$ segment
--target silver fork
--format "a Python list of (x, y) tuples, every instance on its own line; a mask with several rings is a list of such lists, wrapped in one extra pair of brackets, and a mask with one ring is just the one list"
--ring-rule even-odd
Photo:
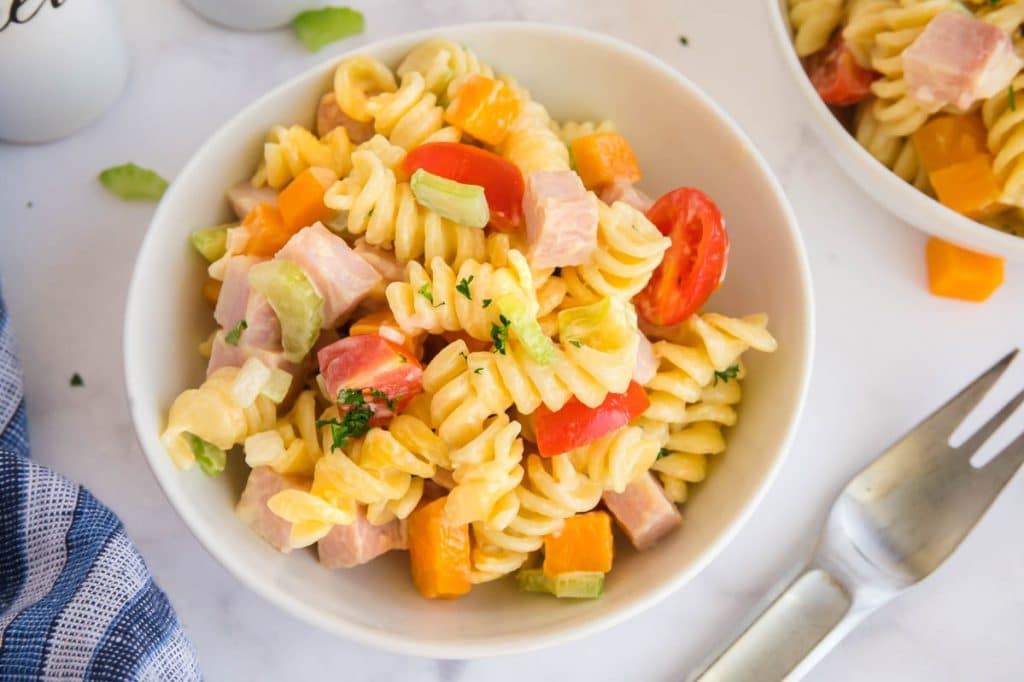
[(972, 456), (1024, 400), (1022, 390), (958, 448), (949, 446), (950, 436), (1005, 371), (1018, 352), (1014, 350), (912, 430), (848, 483), (835, 501), (810, 562), (731, 644), (690, 680), (734, 682), (800, 679), (866, 616), (932, 573), (968, 534), (1024, 460), (1024, 433), (980, 469), (970, 463)]

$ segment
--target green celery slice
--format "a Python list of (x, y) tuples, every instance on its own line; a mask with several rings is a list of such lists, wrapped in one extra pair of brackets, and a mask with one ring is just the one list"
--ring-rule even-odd
[(253, 289), (265, 295), (278, 317), (282, 330), (282, 344), (286, 359), (292, 362), (300, 362), (311, 349), (319, 335), (322, 321), (322, 310), (323, 300), (301, 268), (295, 263), (285, 260), (272, 260), (253, 266), (249, 272), (249, 283)]
[(554, 358), (554, 345), (544, 333), (538, 321), (522, 298), (513, 294), (505, 294), (497, 299), (494, 303), (498, 312), (508, 320), (510, 330), (514, 333), (530, 356), (538, 363), (542, 365), (550, 364)]
[(198, 229), (191, 234), (190, 239), (192, 245), (207, 261), (213, 262), (223, 257), (226, 253), (227, 229), (238, 226), (237, 222), (223, 224), (207, 228)]
[(483, 228), (489, 221), (489, 211), (483, 186), (466, 184), (433, 174), (421, 168), (412, 175), (411, 188), (417, 202), (444, 218), (468, 227)]
[(189, 432), (183, 432), (182, 434), (194, 455), (199, 466), (203, 472), (209, 476), (216, 476), (224, 470), (226, 462), (226, 452), (220, 448)]
[(160, 199), (168, 187), (168, 182), (153, 170), (141, 167), (133, 163), (127, 163), (122, 165), (103, 170), (99, 176), (99, 180), (104, 187), (114, 194), (125, 200), (147, 200), (156, 201)]
[(365, 20), (361, 13), (348, 7), (323, 7), (323, 8), (304, 11), (297, 15), (293, 20), (293, 30), (299, 39), (310, 52), (315, 52), (327, 45), (343, 38), (363, 33), (365, 29)]
[(545, 575), (541, 569), (522, 569), (516, 574), (517, 584), (520, 590), (530, 592), (539, 592), (552, 594), (559, 598), (596, 598), (602, 594), (605, 574), (598, 572), (573, 572), (562, 574), (552, 577)]
[(637, 327), (636, 314), (631, 304), (623, 300), (610, 298), (605, 298), (593, 304), (566, 309), (558, 313), (559, 337), (561, 343), (580, 342), (601, 350), (611, 350), (625, 346), (635, 335)]

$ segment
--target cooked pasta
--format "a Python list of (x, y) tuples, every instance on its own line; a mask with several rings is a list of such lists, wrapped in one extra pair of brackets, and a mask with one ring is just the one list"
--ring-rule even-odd
[(335, 71), (333, 89), (339, 108), (349, 117), (360, 122), (367, 122), (373, 119), (369, 104), (370, 99), (381, 93), (394, 92), (398, 87), (393, 74), (383, 63), (364, 55), (355, 55), (341, 61)]
[(467, 47), (446, 39), (435, 38), (426, 40), (412, 49), (399, 65), (396, 72), (400, 79), (411, 73), (417, 73), (423, 78), (426, 89), (439, 97), (443, 96), (449, 84), (464, 75), (476, 73), (493, 78), (493, 70), (487, 65), (481, 62), (475, 53)]
[(634, 480), (645, 473), (655, 462), (661, 447), (660, 441), (650, 437), (639, 426), (625, 425), (592, 442), (569, 453), (570, 458), (577, 469), (599, 484), (603, 489), (621, 493)]
[(723, 452), (727, 446), (720, 426), (712, 422), (698, 422), (666, 433), (665, 443), (661, 454), (651, 468), (658, 476), (669, 498), (680, 505), (688, 500), (689, 486), (703, 481), (707, 473), (707, 456)]
[(444, 111), (437, 103), (436, 96), (427, 90), (423, 76), (415, 72), (409, 72), (403, 78), (400, 86), (395, 92), (383, 92), (369, 99), (365, 108), (373, 118), (376, 131), (388, 137), (392, 143), (408, 150), (427, 142), (457, 142), (460, 137), (460, 130), (444, 124)]
[(532, 99), (527, 91), (508, 78), (507, 81), (521, 97), (522, 102), (521, 113), (510, 127), (504, 140), (499, 146), (497, 151), (503, 157), (516, 164), (525, 176), (536, 171), (561, 171), (570, 169), (568, 150), (565, 144), (553, 129), (555, 125), (544, 106)]
[(515, 491), (523, 476), (522, 461), (524, 444), (519, 436), (521, 425), (512, 421), (503, 413), (492, 418), (480, 433), (470, 441), (451, 452), (451, 457), (455, 486), (447, 495), (446, 512), (449, 522), (457, 524), (480, 522), (489, 527), (505, 528), (518, 511), (519, 503)]
[(897, 0), (851, 0), (848, 6), (846, 24), (842, 31), (842, 36), (858, 63), (864, 67), (871, 67), (871, 52), (873, 48), (876, 35), (887, 28), (885, 17), (885, 11), (897, 6)]
[(273, 429), (251, 434), (244, 440), (245, 461), (249, 467), (267, 466), (279, 473), (312, 476), (316, 461), (322, 454), (315, 424), (315, 399), (313, 391), (303, 391), (298, 397), (290, 413), (279, 421)]
[(602, 487), (577, 471), (566, 454), (544, 459), (532, 454), (526, 460), (524, 481), (516, 490), (518, 501), (518, 512), (505, 527), (498, 528), (484, 523), (473, 523), (474, 548), (472, 552), (473, 582), (487, 582), (508, 574), (522, 566), (530, 554), (540, 549), (544, 536), (558, 531), (567, 517), (594, 508), (600, 499)]
[[(1010, 90), (988, 99), (982, 106), (982, 117), (988, 132), (987, 139), (988, 147), (994, 156), (993, 169), (997, 176), (1003, 184), (1002, 203), (1024, 208), (1024, 106), (1010, 106)], [(1010, 86), (1016, 101), (1024, 102), (1024, 75), (1018, 75)]]
[(386, 295), (393, 315), (404, 331), (424, 330), (430, 333), (439, 334), (445, 331), (464, 331), (474, 338), (486, 341), (491, 339), (492, 327), (500, 317), (499, 306), (490, 304), (506, 296), (516, 297), (531, 315), (535, 315), (538, 306), (529, 268), (525, 257), (517, 251), (509, 253), (509, 266), (495, 268), (488, 263), (466, 260), (455, 271), (438, 256), (431, 260), (429, 271), (414, 260), (407, 265), (406, 282), (395, 282), (387, 286)]
[(928, 191), (930, 186), (927, 173), (921, 164), (915, 149), (909, 138), (904, 136), (893, 136), (884, 131), (875, 117), (874, 105), (870, 102), (864, 102), (858, 107), (854, 124), (854, 134), (859, 143), (880, 162), (900, 177), (923, 191)]
[(369, 244), (393, 250), (400, 263), (422, 258), (427, 262), (439, 258), (458, 267), (467, 259), (481, 259), (485, 252), (485, 237), (482, 230), (453, 223), (417, 203), (408, 182), (398, 182), (393, 170), (379, 154), (368, 148), (354, 152), (352, 156), (353, 171), (330, 187), (324, 197), (325, 204), (332, 209), (347, 212), (346, 228), (352, 235), (364, 235)]
[(811, 54), (825, 47), (834, 31), (841, 23), (843, 12), (843, 0), (789, 0), (789, 17), (795, 32), (794, 44), (798, 54), (803, 57)]
[(623, 202), (617, 202), (610, 207), (598, 200), (599, 213), (597, 246), (592, 264), (563, 268), (562, 275), (566, 285), (571, 306), (591, 303), (605, 297), (628, 299), (641, 291), (646, 285), (670, 243), (640, 211)]
[(313, 166), (328, 168), (341, 177), (349, 171), (352, 148), (344, 128), (336, 128), (320, 139), (303, 126), (295, 125), (288, 128), (274, 125), (264, 145), (263, 161), (252, 179), (253, 187), (269, 186), (274, 189), (280, 189), (305, 169)]

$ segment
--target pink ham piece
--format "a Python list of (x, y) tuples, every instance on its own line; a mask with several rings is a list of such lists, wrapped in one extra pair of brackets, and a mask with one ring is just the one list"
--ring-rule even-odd
[(246, 327), (241, 336), (241, 341), (250, 346), (262, 349), (281, 350), (281, 326), (278, 318), (265, 295), (259, 292), (251, 291), (245, 312)]
[(632, 379), (642, 386), (644, 386), (654, 377), (657, 372), (659, 362), (655, 355), (653, 347), (645, 334), (641, 331), (637, 329), (638, 342), (638, 347), (637, 360)]
[(987, 98), (1005, 89), (1020, 69), (1023, 61), (1014, 53), (1012, 41), (1007, 33), (994, 25), (960, 12), (950, 11), (938, 15), (902, 54), (902, 61), (908, 92), (912, 97), (934, 111), (949, 104), (966, 111), (975, 101)]
[(319, 222), (296, 233), (276, 254), (274, 258), (292, 261), (304, 271), (323, 299), (322, 328), (335, 327), (345, 315), (355, 308), (381, 281), (381, 275), (342, 239), (330, 231)]
[(621, 201), (643, 213), (647, 212), (654, 202), (651, 198), (637, 188), (631, 181), (620, 178), (601, 190), (600, 199), (610, 206), (617, 202)]
[(620, 494), (608, 491), (603, 494), (604, 503), (637, 550), (644, 550), (654, 545), (661, 537), (681, 525), (682, 518), (677, 508), (666, 496), (663, 490), (650, 472), (649, 472), (634, 481)]
[(523, 208), (526, 224), (529, 256), (533, 267), (538, 269), (585, 264), (590, 263), (597, 244), (598, 211), (594, 196), (586, 191), (578, 175), (571, 171), (540, 171), (528, 175), (523, 201)]
[(222, 367), (241, 367), (249, 357), (255, 357), (270, 369), (281, 369), (292, 375), (293, 379), (288, 393), (281, 405), (286, 407), (302, 389), (312, 370), (312, 359), (307, 359), (301, 364), (293, 363), (285, 359), (280, 348), (272, 349), (260, 348), (245, 341), (244, 334), (237, 345), (230, 345), (225, 341), (226, 333), (221, 329), (214, 338), (207, 370), (207, 377)]
[(403, 550), (408, 548), (408, 540), (405, 521), (397, 519), (382, 525), (376, 526), (367, 521), (363, 507), (358, 506), (356, 519), (351, 525), (337, 525), (323, 538), (317, 544), (320, 564), (328, 568), (349, 568), (366, 563), (393, 549)]
[(373, 121), (363, 122), (356, 121), (345, 114), (338, 105), (334, 93), (327, 93), (320, 100), (317, 113), (317, 134), (322, 137), (338, 127), (344, 127), (350, 141), (354, 144), (359, 144), (368, 140), (375, 134)]
[(236, 508), (236, 512), (240, 519), (268, 543), (279, 551), (288, 554), (291, 550), (289, 539), (292, 524), (273, 513), (266, 504), (269, 498), (281, 491), (291, 489), (309, 491), (310, 483), (302, 479), (277, 473), (268, 467), (257, 467), (251, 470), (244, 490)]
[(251, 267), (265, 259), (253, 256), (232, 256), (227, 259), (224, 273), (223, 282), (214, 313), (215, 320), (222, 328), (230, 330), (245, 317), (249, 296), (248, 274)]
[(368, 244), (365, 239), (361, 237), (355, 241), (354, 250), (379, 273), (385, 285), (397, 281), (403, 281), (405, 274), (405, 265), (397, 261), (393, 253)]
[(266, 203), (276, 207), (278, 202), (278, 192), (270, 187), (254, 188), (248, 180), (244, 180), (229, 188), (226, 192), (226, 197), (238, 220), (244, 220), (247, 214), (260, 203)]

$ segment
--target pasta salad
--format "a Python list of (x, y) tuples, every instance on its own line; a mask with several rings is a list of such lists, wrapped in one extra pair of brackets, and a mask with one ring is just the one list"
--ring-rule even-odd
[(765, 314), (730, 317), (702, 309), (727, 272), (728, 237), (720, 209), (699, 190), (683, 186), (653, 201), (638, 188), (641, 168), (630, 146), (610, 122), (557, 122), (522, 86), (483, 63), (466, 47), (437, 38), (416, 46), (395, 69), (365, 55), (344, 58), (318, 106), (315, 131), (298, 124), (273, 127), (254, 175), (225, 193), (240, 222), (197, 230), (191, 242), (210, 265), (203, 289), (218, 329), (199, 347), (208, 360), (206, 381), (174, 399), (161, 440), (177, 467), (218, 475), (230, 456), (243, 456), (250, 473), (236, 512), (250, 528), (281, 553), (314, 545), (325, 568), (356, 567), (390, 551), (407, 550), (412, 581), (424, 598), (449, 598), (468, 593), (473, 585), (513, 575), (521, 589), (573, 598), (597, 597), (613, 564), (613, 525), (642, 551), (681, 525), (679, 506), (707, 473), (709, 458), (726, 450), (725, 428), (736, 423), (746, 350), (775, 351)]
[(957, 212), (1010, 234), (1024, 237), (1024, 167), (1020, 141), (1024, 135), (1024, 110), (1017, 111), (1018, 98), (1024, 103), (1024, 62), (1021, 58), (1024, 2), (1017, 0), (787, 0), (795, 47), (818, 93), (848, 127), (859, 143), (893, 173)]

